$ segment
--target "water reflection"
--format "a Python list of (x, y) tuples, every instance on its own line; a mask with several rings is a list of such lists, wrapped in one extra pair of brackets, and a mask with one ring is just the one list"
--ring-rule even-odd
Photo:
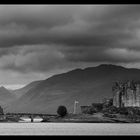
[[(27, 122), (25, 123), (30, 122), (31, 122), (31, 118), (25, 117), (21, 117), (19, 122)], [(33, 119), (33, 122), (41, 122), (43, 119), (39, 117), (37, 117)]]

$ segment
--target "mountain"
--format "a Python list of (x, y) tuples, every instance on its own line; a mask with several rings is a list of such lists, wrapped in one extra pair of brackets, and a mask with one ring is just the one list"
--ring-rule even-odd
[(1, 86), (0, 89), (0, 105), (4, 106), (8, 104), (6, 103), (8, 103), (16, 99), (16, 96), (8, 91), (5, 87)]
[(14, 90), (11, 90), (9, 91), (17, 96), (17, 98), (19, 98), (27, 92), (32, 88), (34, 87), (42, 81), (33, 81), (35, 82), (31, 82), (31, 83), (27, 85), (22, 88)]
[(76, 100), (80, 101), (77, 107), (78, 111), (80, 110), (80, 106), (83, 105), (89, 105), (94, 102), (100, 102), (105, 98), (109, 98), (113, 96), (112, 93), (112, 86), (113, 82), (117, 81), (136, 80), (140, 80), (140, 69), (129, 68), (125, 68), (121, 66), (105, 64), (95, 67), (91, 67), (83, 69), (77, 69), (64, 73), (56, 75), (53, 76), (45, 80), (41, 81), (31, 88), (18, 99), (11, 104), (9, 106), (8, 111), (11, 112), (22, 112), (43, 113), (56, 113), (57, 107), (60, 105), (65, 105), (68, 109), (69, 113), (73, 111), (73, 105), (75, 100)]

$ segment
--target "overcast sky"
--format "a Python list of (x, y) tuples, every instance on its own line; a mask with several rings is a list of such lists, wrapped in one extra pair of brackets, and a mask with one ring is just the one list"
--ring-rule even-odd
[(14, 87), (27, 84), (35, 80), (45, 79), (54, 74), (64, 72), (76, 68), (94, 66), (104, 63), (119, 64), (128, 67), (133, 67), (140, 68), (140, 5), (68, 5), (14, 5), (7, 6), (1, 5), (0, 8), (0, 85), (5, 85)]

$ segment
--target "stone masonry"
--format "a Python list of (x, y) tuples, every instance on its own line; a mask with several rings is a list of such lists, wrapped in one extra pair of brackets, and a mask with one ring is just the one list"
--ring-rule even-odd
[(113, 105), (117, 107), (140, 107), (140, 82), (128, 81), (123, 83), (119, 82), (115, 82), (115, 83), (112, 88), (113, 94)]

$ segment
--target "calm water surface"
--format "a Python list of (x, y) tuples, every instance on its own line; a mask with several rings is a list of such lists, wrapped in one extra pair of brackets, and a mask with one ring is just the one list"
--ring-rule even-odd
[(96, 123), (0, 123), (0, 135), (139, 135), (140, 133), (140, 124), (120, 124)]

